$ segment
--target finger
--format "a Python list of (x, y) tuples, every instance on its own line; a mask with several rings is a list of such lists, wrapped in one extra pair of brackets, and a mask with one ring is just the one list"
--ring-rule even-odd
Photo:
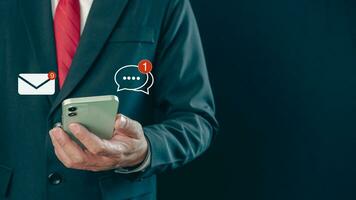
[(52, 132), (52, 136), (55, 144), (56, 144), (56, 151), (59, 153), (64, 153), (68, 159), (64, 160), (66, 161), (65, 165), (70, 168), (79, 168), (80, 166), (81, 165), (85, 163), (85, 159), (86, 155), (85, 154), (79, 145), (74, 142), (62, 129), (57, 128)]
[(100, 156), (90, 155), (89, 153), (88, 163), (89, 163), (86, 168), (87, 170), (94, 171), (100, 171), (117, 168), (121, 165), (117, 164), (120, 162), (119, 159), (119, 158), (114, 159), (110, 157)]
[(53, 146), (54, 146), (54, 150), (55, 154), (60, 161), (66, 166), (69, 165), (70, 161), (71, 161), (70, 159), (63, 150), (57, 142), (58, 141), (54, 140), (52, 134), (50, 134)]
[(125, 135), (125, 136), (137, 139), (139, 139), (144, 136), (143, 135), (142, 127), (138, 122), (127, 117), (121, 114), (119, 114), (115, 122), (115, 133), (118, 134)]
[(126, 126), (126, 121), (127, 123), (126, 119), (127, 117), (121, 114), (118, 114), (116, 117), (114, 129), (117, 130)]
[(85, 146), (87, 150), (93, 154), (97, 155), (101, 155), (105, 153), (106, 149), (106, 147), (105, 142), (94, 134), (89, 131), (83, 126), (79, 124), (75, 123), (73, 123), (69, 125), (69, 128), (70, 130), (79, 141)]
[(101, 171), (111, 169), (115, 167), (116, 165), (110, 163), (114, 162), (109, 158), (105, 157), (100, 157), (96, 156), (86, 153), (87, 150), (83, 150), (86, 155), (87, 155), (86, 159), (86, 163), (84, 163), (80, 165), (73, 165), (73, 162), (66, 154), (56, 140), (52, 139), (53, 138), (52, 134), (50, 134), (51, 138), (54, 148), (55, 153), (57, 157), (64, 165), (65, 166), (69, 168), (85, 170), (94, 171)]

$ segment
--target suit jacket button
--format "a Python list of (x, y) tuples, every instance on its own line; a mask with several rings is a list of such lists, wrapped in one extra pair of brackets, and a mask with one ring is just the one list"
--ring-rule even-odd
[(60, 174), (56, 173), (52, 173), (48, 175), (48, 179), (51, 184), (53, 185), (57, 185), (61, 184), (62, 180), (62, 178)]

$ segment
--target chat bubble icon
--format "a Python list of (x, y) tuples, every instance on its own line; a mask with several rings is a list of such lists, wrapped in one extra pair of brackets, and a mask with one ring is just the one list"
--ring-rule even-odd
[(151, 72), (144, 75), (147, 75), (147, 80), (145, 84), (140, 88), (136, 91), (139, 91), (149, 95), (149, 91), (152, 86), (153, 86), (154, 82), (154, 78), (152, 73)]
[(114, 78), (114, 80), (117, 86), (117, 92), (122, 91), (129, 91), (142, 92), (149, 95), (149, 91), (152, 86), (154, 82), (154, 78), (151, 72), (146, 74), (141, 73), (138, 69), (138, 65), (128, 65), (123, 67), (122, 67), (116, 71)]

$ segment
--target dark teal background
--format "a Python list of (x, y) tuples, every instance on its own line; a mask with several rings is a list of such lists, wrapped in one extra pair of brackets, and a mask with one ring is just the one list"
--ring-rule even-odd
[(226, 199), (259, 200), (347, 200), (356, 199), (356, 52), (356, 20), (355, 15), (356, 3), (350, 0), (276, 0), (272, 1), (254, 0), (222, 0), (218, 1), (194, 0), (192, 4), (198, 20), (205, 48), (211, 79), (217, 102), (217, 113), (221, 126), (220, 134), (206, 155), (196, 161), (179, 170), (160, 176), (159, 183), (159, 199)]

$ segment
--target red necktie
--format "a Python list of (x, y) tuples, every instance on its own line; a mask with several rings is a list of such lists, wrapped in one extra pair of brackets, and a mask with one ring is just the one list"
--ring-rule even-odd
[(80, 7), (79, 0), (60, 0), (58, 4), (55, 12), (54, 21), (54, 29), (56, 46), (57, 58), (58, 71), (59, 83), (61, 89), (68, 73), (75, 53), (80, 39)]

